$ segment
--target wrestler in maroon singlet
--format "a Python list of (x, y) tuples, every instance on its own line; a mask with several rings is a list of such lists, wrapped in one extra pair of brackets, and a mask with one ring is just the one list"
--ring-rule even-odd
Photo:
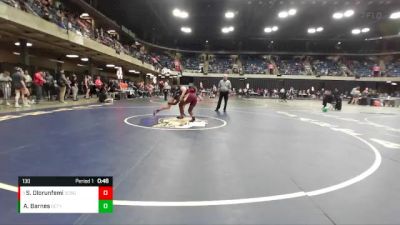
[(192, 118), (190, 121), (190, 122), (194, 122), (195, 120), (195, 118), (193, 114), (193, 110), (197, 103), (197, 97), (196, 93), (197, 91), (195, 87), (189, 87), (187, 91), (186, 92), (188, 93), (183, 93), (184, 97), (183, 98), (180, 102), (179, 104), (180, 114), (179, 119), (183, 119), (184, 117), (184, 108), (186, 104), (189, 104), (189, 107), (188, 112)]

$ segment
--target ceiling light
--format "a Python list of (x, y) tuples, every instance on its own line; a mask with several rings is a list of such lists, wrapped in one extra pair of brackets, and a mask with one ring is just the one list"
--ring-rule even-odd
[(181, 27), (181, 31), (185, 33), (191, 33), (192, 31), (193, 30), (189, 27)]
[(13, 52), (14, 55), (20, 55), (20, 53), (18, 52)]
[(292, 16), (296, 14), (297, 12), (297, 10), (295, 9), (290, 9), (288, 12), (288, 14)]
[(97, 68), (97, 70), (102, 71), (104, 69), (102, 68)]
[(396, 83), (391, 83), (391, 85), (395, 86), (396, 85), (398, 84)]
[(228, 27), (224, 27), (220, 30), (224, 33), (228, 33), (234, 31), (234, 27), (232, 26)]
[(127, 72), (134, 73), (137, 71), (135, 70), (130, 70)]
[(76, 65), (79, 67), (84, 67), (86, 65), (78, 64)]
[(188, 13), (184, 11), (182, 11), (180, 17), (183, 18), (187, 18), (188, 17)]
[(116, 34), (116, 31), (112, 29), (111, 29), (106, 32), (109, 34)]
[(81, 57), (81, 61), (82, 61), (86, 62), (90, 60), (86, 57), (82, 58)]
[(334, 13), (332, 17), (335, 19), (339, 19), (343, 18), (343, 13), (337, 12), (335, 13)]
[(187, 12), (176, 8), (176, 9), (173, 10), (172, 13), (175, 17), (182, 18), (188, 18), (189, 14)]
[(289, 14), (285, 11), (281, 11), (280, 13), (279, 11), (278, 17), (281, 18), (286, 18), (288, 15)]
[(180, 13), (180, 10), (178, 9), (174, 9), (172, 12), (174, 16), (179, 17)]
[(272, 29), (272, 31), (277, 31), (278, 29), (278, 27), (277, 26), (273, 26)]
[(14, 43), (16, 46), (20, 46), (20, 42), (16, 42)]
[(317, 32), (322, 32), (324, 28), (323, 27), (319, 27), (317, 28), (316, 29)]
[(359, 29), (354, 29), (350, 32), (352, 32), (352, 34), (356, 35), (361, 33), (361, 30)]
[(67, 54), (66, 57), (69, 58), (78, 58), (79, 56), (75, 54)]
[(207, 43), (210, 41), (206, 40), (206, 44)]
[(230, 19), (234, 18), (235, 14), (235, 13), (231, 11), (227, 11), (225, 14), (225, 18)]
[(350, 16), (354, 15), (354, 11), (352, 10), (347, 10), (343, 13), (344, 17), (352, 17)]
[(395, 12), (391, 14), (389, 18), (392, 19), (399, 19), (400, 17), (400, 11), (396, 12)]
[(32, 47), (34, 45), (32, 43), (28, 42), (26, 44), (27, 47)]
[(268, 27), (267, 26), (264, 30), (264, 32), (268, 33), (272, 32), (272, 28)]
[(85, 19), (86, 19), (90, 16), (89, 15), (88, 13), (82, 13), (80, 16), (80, 18)]
[(366, 27), (362, 29), (361, 32), (365, 33), (371, 31), (369, 30), (371, 29)]
[(309, 28), (308, 31), (308, 33), (315, 33), (316, 31), (316, 29), (314, 28)]
[(107, 64), (106, 67), (111, 68), (116, 66), (113, 64)]
[(55, 62), (63, 64), (66, 63), (64, 61), (56, 59), (49, 59), (49, 61)]
[(336, 44), (341, 45), (341, 42), (340, 41)]
[(272, 40), (271, 39), (270, 44), (273, 44), (275, 42)]

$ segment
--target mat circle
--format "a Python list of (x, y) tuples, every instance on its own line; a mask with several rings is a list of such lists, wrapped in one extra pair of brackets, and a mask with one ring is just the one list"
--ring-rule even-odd
[(208, 123), (203, 127), (196, 127), (196, 126), (188, 128), (184, 128), (162, 127), (155, 127), (158, 123), (164, 119), (173, 118), (177, 115), (160, 115), (154, 116), (151, 114), (144, 114), (142, 115), (136, 115), (128, 117), (124, 119), (124, 123), (131, 126), (148, 129), (161, 130), (190, 131), (209, 130), (221, 128), (227, 125), (226, 121), (222, 119), (214, 117), (200, 115), (196, 116), (196, 121), (205, 121)]

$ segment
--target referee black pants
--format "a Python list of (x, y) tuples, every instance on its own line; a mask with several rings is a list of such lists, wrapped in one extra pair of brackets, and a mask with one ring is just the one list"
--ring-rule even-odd
[(226, 111), (226, 108), (228, 100), (229, 92), (221, 92), (219, 93), (219, 97), (218, 104), (216, 110), (219, 110), (221, 105), (222, 98), (224, 98), (224, 111)]

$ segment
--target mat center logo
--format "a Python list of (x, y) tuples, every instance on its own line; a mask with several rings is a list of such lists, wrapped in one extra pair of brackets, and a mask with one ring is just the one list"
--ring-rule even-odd
[(153, 125), (153, 127), (160, 128), (172, 128), (181, 129), (186, 128), (184, 129), (191, 128), (206, 127), (207, 123), (208, 124), (206, 120), (195, 119), (197, 120), (193, 122), (188, 122), (192, 119), (191, 118), (187, 118), (179, 119), (175, 117), (167, 117), (165, 118), (159, 118), (157, 124)]

